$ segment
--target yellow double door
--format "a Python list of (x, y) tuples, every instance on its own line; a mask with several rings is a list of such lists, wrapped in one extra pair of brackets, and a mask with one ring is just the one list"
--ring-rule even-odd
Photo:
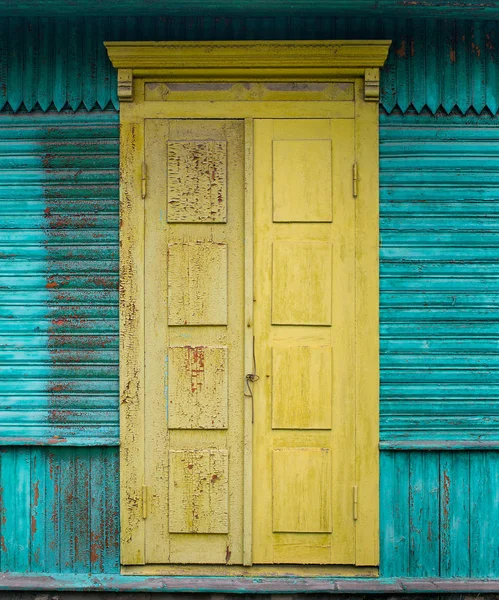
[(145, 564), (193, 565), (355, 565), (356, 462), (355, 417), (355, 203), (352, 170), (355, 160), (355, 119), (147, 120), (145, 124), (145, 161), (147, 165), (147, 195), (145, 202), (145, 447), (144, 481), (149, 494), (145, 533)]

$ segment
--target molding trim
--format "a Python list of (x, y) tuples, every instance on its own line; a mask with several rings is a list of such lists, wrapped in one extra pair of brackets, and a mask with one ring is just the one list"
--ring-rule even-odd
[(117, 574), (69, 574), (53, 573), (35, 574), (5, 573), (0, 576), (0, 590), (45, 591), (83, 591), (114, 592), (175, 592), (234, 593), (238, 594), (247, 593), (389, 593), (456, 593), (460, 592), (473, 593), (496, 592), (499, 588), (499, 579), (459, 578), (446, 579), (440, 578), (337, 578), (267, 577), (142, 577), (124, 576)]
[(402, 451), (419, 450), (443, 451), (448, 450), (495, 450), (499, 449), (499, 440), (385, 440), (380, 442), (379, 446), (381, 451), (390, 450), (398, 450)]
[(133, 77), (158, 77), (172, 81), (258, 81), (273, 80), (278, 81), (329, 80), (340, 77), (365, 77), (365, 100), (379, 101), (379, 69), (385, 62), (391, 42), (386, 40), (352, 41), (330, 41), (299, 41), (180, 42), (105, 42), (109, 57), (114, 67), (118, 69), (118, 96), (121, 101), (133, 101)]

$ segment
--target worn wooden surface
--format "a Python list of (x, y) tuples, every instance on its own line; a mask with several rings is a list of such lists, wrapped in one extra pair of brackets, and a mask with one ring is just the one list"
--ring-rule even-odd
[(443, 451), (439, 452), (417, 451), (404, 452), (394, 451), (381, 453), (381, 577), (391, 576), (428, 578), (471, 577), (494, 577), (499, 568), (499, 537), (498, 533), (499, 513), (499, 455), (497, 451)]
[(40, 448), (17, 447), (0, 449), (0, 568), (2, 572), (61, 573), (119, 573), (119, 485), (118, 454), (116, 448)]
[[(379, 553), (379, 441), (379, 261), (378, 253), (379, 243), (379, 156), (373, 149), (378, 147), (377, 105), (372, 102), (356, 102), (356, 134), (355, 157), (357, 166), (358, 192), (355, 203), (356, 247), (355, 263), (356, 269), (355, 288), (356, 360), (355, 383), (356, 389), (355, 430), (357, 450), (356, 455), (356, 468), (358, 515), (356, 526), (356, 563), (360, 565), (374, 564), (378, 559)], [(357, 81), (357, 98), (363, 87)]]
[(497, 226), (499, 173), (499, 156), (497, 152), (497, 120), (488, 116), (451, 117), (381, 116), (380, 137), (380, 217), (381, 424), (382, 447), (415, 447), (421, 442), (426, 447), (480, 447), (497, 443), (499, 419), (497, 400), (499, 379), (497, 310), (499, 301), (498, 255), (499, 237)]
[[(389, 112), (396, 108), (406, 112), (414, 107), (419, 112), (427, 107), (433, 113), (440, 109), (449, 112), (454, 109), (464, 112), (471, 108), (479, 113), (485, 108), (496, 114), (499, 100), (496, 91), (499, 63), (495, 57), (497, 50), (497, 25), (495, 21), (451, 20), (450, 6), (445, 5), (445, 20), (376, 18), (359, 19), (322, 16), (318, 19), (301, 16), (240, 18), (230, 17), (129, 17), (17, 18), (0, 18), (0, 54), (5, 75), (0, 88), (0, 108), (35, 110), (64, 109), (119, 107), (115, 72), (112, 68), (103, 45), (104, 40), (183, 40), (282, 39), (394, 39), (388, 60), (381, 76), (381, 106)], [(54, 55), (58, 57), (57, 64), (51, 60)]]
[[(40, 586), (37, 589), (91, 588), (102, 591), (117, 586), (162, 587), (166, 581), (128, 576), (114, 578), (118, 573), (119, 545), (118, 524), (119, 500), (118, 448), (30, 448), (17, 447), (0, 451), (0, 508), (3, 524), (0, 519), (0, 567), (3, 572), (0, 587)], [(382, 451), (381, 456), (381, 526), (380, 580), (370, 580), (373, 588), (391, 583), (391, 591), (404, 589), (397, 578), (418, 578), (408, 587), (413, 590), (475, 590), (485, 585), (483, 578), (499, 578), (497, 530), (499, 519), (499, 453), (495, 451), (426, 452)], [(7, 570), (14, 573), (25, 572), (25, 579), (16, 580), (5, 574)], [(217, 586), (227, 590), (233, 580), (221, 578)], [(42, 571), (52, 573), (51, 577), (36, 579)], [(171, 579), (169, 585), (182, 583), (179, 579)], [(243, 580), (239, 579), (239, 589), (245, 589)], [(296, 580), (288, 581), (289, 586), (297, 586)], [(207, 588), (210, 581), (197, 582)], [(26, 573), (35, 574), (30, 580)]]
[[(146, 160), (148, 175), (146, 206), (146, 377), (147, 381), (145, 483), (150, 489), (150, 514), (146, 520), (146, 563), (196, 563), (241, 564), (243, 537), (243, 439), (244, 267), (243, 229), (244, 167), (244, 124), (240, 121), (163, 120), (146, 121)], [(193, 193), (201, 199), (192, 204)]]
[[(355, 312), (355, 220), (355, 205), (351, 176), (354, 159), (354, 125), (349, 120), (275, 121), (255, 120), (255, 282), (255, 354), (259, 380), (255, 385), (254, 482), (254, 563), (284, 563), (355, 564), (354, 520), (352, 498), (355, 479), (355, 450), (347, 440), (355, 439)], [(313, 384), (309, 369), (327, 359), (331, 366), (323, 373), (325, 421), (315, 425), (311, 420)], [(308, 204), (309, 182), (293, 159), (302, 152), (317, 157), (313, 189), (321, 189), (313, 204)], [(285, 194), (290, 197), (285, 218), (279, 198)], [(299, 384), (295, 393), (288, 393), (294, 382)], [(302, 359), (310, 354), (310, 361)]]
[[(188, 593), (191, 598), (193, 593), (217, 593), (219, 599), (221, 593), (233, 594), (272, 594), (272, 599), (277, 594), (299, 594), (302, 599), (304, 593), (313, 598), (312, 594), (343, 594), (346, 599), (363, 598), (362, 593), (369, 594), (368, 598), (386, 598), (389, 593), (391, 598), (407, 598), (407, 594), (419, 600), (430, 598), (440, 600), (472, 600), (470, 594), (477, 594), (477, 598), (496, 599), (499, 579), (467, 578), (438, 579), (432, 578), (352, 578), (348, 579), (334, 578), (302, 578), (298, 577), (260, 578), (216, 577), (199, 578), (193, 577), (142, 577), (111, 575), (66, 575), (38, 574), (12, 574), (0, 575), (0, 589), (11, 593), (25, 590), (52, 591), (100, 592), (99, 596), (112, 592), (151, 592), (156, 593), (165, 592), (171, 599), (171, 593)], [(377, 593), (383, 596), (372, 596)], [(320, 596), (324, 600), (326, 596)]]
[(0, 444), (72, 444), (95, 445), (116, 444), (118, 435), (118, 313), (117, 309), (118, 249), (118, 136), (117, 115), (113, 112), (65, 114), (0, 114)]

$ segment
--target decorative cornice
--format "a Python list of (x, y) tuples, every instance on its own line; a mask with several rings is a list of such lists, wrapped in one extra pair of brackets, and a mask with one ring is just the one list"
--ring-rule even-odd
[(325, 41), (223, 42), (105, 42), (112, 63), (116, 68), (147, 69), (206, 68), (220, 67), (227, 68), (269, 68), (290, 67), (298, 69), (303, 68), (356, 68), (381, 67), (385, 62), (390, 44), (389, 41), (376, 40), (372, 41)]
[(255, 81), (272, 79), (282, 81), (325, 80), (340, 76), (365, 77), (366, 84), (365, 95), (366, 100), (378, 101), (379, 97), (379, 69), (385, 62), (391, 41), (382, 40), (360, 41), (294, 41), (250, 42), (246, 41), (230, 42), (105, 42), (106, 47), (113, 66), (119, 70), (118, 96), (120, 100), (131, 101), (133, 77), (152, 77), (156, 76), (178, 81), (226, 80)]

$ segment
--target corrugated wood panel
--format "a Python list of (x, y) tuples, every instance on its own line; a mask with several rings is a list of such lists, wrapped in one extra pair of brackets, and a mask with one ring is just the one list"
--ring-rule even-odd
[(380, 141), (380, 223), (381, 233), (380, 264), (381, 312), (381, 440), (385, 445), (429, 441), (439, 444), (451, 440), (466, 440), (480, 443), (499, 439), (499, 263), (497, 259), (499, 251), (499, 127), (496, 118), (412, 116), (393, 116), (381, 118)]
[(58, 443), (69, 440), (74, 444), (96, 444), (117, 443), (118, 433), (118, 242), (118, 129), (116, 113), (4, 114), (0, 114), (0, 444), (19, 443)]
[(499, 570), (499, 451), (409, 452), (392, 451), (381, 453), (381, 562), (380, 577), (440, 577), (444, 578), (461, 577), (498, 577)]
[[(168, 0), (109, 0), (105, 3), (93, 0), (74, 0), (69, 4), (61, 0), (18, 0), (14, 6), (7, 0), (0, 0), (0, 14), (13, 15), (59, 15), (63, 14), (130, 15), (218, 15), (222, 14), (241, 15), (287, 15), (290, 11), (290, 4), (285, 0)], [(406, 16), (424, 16), (450, 18), (474, 18), (478, 19), (499, 17), (499, 3), (494, 0), (482, 1), (472, 0), (462, 1), (422, 0), (411, 2), (402, 2), (398, 0), (317, 0), (312, 4), (307, 0), (295, 0), (292, 5), (293, 14), (351, 16), (364, 16), (384, 14)]]
[[(390, 113), (395, 107), (403, 111), (428, 109), (434, 113), (439, 109), (449, 112), (456, 108), (463, 113), (471, 108), (478, 112), (487, 109), (495, 114), (498, 109), (498, 25), (497, 21), (416, 19), (337, 18), (327, 15), (303, 17), (294, 16), (278, 17), (173, 17), (170, 11), (168, 17), (23, 17), (0, 18), (0, 108), (7, 107), (12, 110), (65, 109), (119, 107), (116, 94), (116, 74), (109, 61), (103, 45), (103, 40), (160, 40), (357, 39), (379, 38), (395, 40), (381, 79), (381, 106)], [(70, 3), (72, 14), (77, 14), (74, 3)], [(111, 5), (99, 7), (99, 14)], [(155, 2), (149, 2), (143, 9), (150, 8)]]
[(0, 571), (42, 573), (119, 573), (119, 492), (118, 451), (114, 448), (57, 448), (14, 447), (0, 449)]

